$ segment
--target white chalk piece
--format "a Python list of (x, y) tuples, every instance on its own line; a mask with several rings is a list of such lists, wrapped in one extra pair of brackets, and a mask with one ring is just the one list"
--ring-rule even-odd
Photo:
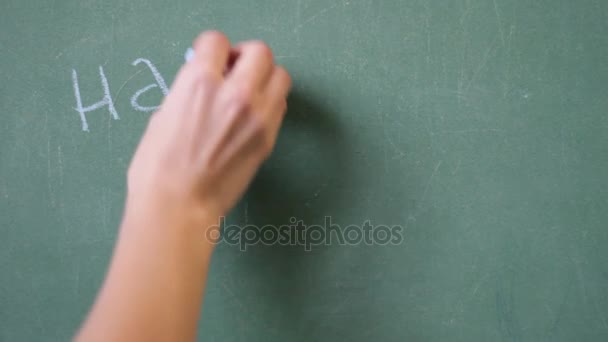
[(194, 58), (194, 52), (193, 48), (188, 48), (184, 56), (186, 62), (188, 62)]

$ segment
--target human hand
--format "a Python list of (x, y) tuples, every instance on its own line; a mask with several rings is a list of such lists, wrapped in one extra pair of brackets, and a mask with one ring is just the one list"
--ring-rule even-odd
[(258, 41), (245, 42), (232, 47), (226, 37), (218, 32), (205, 32), (198, 37), (193, 44), (195, 56), (182, 67), (160, 109), (152, 116), (131, 163), (128, 173), (128, 202), (149, 203), (199, 210), (218, 216), (225, 215), (240, 198), (261, 164), (271, 154), (286, 108), (286, 98), (291, 85), (291, 79), (285, 69), (274, 64), (272, 53), (268, 46)]

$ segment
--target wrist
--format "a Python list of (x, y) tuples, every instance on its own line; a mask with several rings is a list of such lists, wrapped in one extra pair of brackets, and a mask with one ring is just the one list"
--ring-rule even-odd
[(204, 205), (195, 201), (181, 200), (172, 199), (162, 196), (148, 196), (144, 198), (136, 196), (129, 195), (126, 202), (124, 222), (138, 222), (135, 224), (126, 224), (122, 226), (135, 227), (135, 229), (147, 231), (154, 230), (158, 230), (165, 234), (177, 234), (183, 236), (187, 239), (193, 239), (202, 243), (206, 246), (212, 247), (216, 244), (219, 237), (220, 228), (220, 221), (223, 214), (210, 205)]

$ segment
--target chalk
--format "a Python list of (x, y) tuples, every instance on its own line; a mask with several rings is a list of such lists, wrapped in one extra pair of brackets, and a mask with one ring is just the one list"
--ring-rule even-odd
[(184, 56), (186, 62), (188, 62), (194, 58), (194, 51), (192, 47), (188, 48)]

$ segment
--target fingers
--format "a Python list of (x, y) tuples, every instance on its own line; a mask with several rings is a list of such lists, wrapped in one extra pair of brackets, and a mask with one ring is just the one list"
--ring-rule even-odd
[(195, 55), (193, 61), (202, 71), (217, 79), (222, 79), (225, 68), (227, 64), (230, 53), (230, 43), (227, 37), (222, 33), (215, 31), (209, 31), (201, 34), (195, 41), (193, 47), (194, 45)]
[[(232, 48), (226, 36), (218, 32), (207, 32), (200, 35), (193, 44), (195, 51), (194, 58), (185, 64), (176, 79), (163, 107), (170, 108), (169, 112), (183, 113), (175, 118), (184, 126), (180, 129), (182, 133), (194, 136), (205, 136), (200, 130), (216, 131), (219, 145), (223, 145), (232, 140), (234, 135), (246, 134), (246, 128), (250, 124), (262, 133), (265, 147), (273, 146), (286, 109), (286, 98), (291, 86), (291, 78), (285, 69), (274, 64), (272, 52), (267, 45), (259, 41), (250, 41), (239, 44)], [(245, 130), (238, 134), (234, 131)]]
[(199, 89), (201, 87), (208, 89), (218, 86), (223, 78), (223, 72), (228, 60), (230, 53), (230, 43), (226, 36), (219, 32), (211, 31), (205, 32), (198, 36), (193, 44), (195, 49), (194, 58), (182, 66), (171, 88), (171, 92), (165, 101), (177, 105), (189, 103), (188, 99), (192, 98)]
[(266, 97), (266, 103), (265, 120), (268, 124), (268, 133), (271, 147), (275, 141), (287, 107), (286, 98), (291, 88), (292, 81), (290, 76), (284, 68), (280, 66), (275, 66), (267, 86), (264, 92), (264, 96)]
[(271, 49), (265, 43), (258, 41), (252, 41), (238, 44), (234, 49), (237, 56), (234, 65), (227, 75), (227, 82), (241, 86), (245, 85), (254, 89), (259, 89), (264, 87), (271, 75), (274, 63)]
[(268, 103), (272, 106), (276, 106), (282, 103), (286, 98), (291, 88), (291, 78), (287, 71), (282, 67), (280, 66), (276, 66), (273, 68), (273, 72), (267, 85), (264, 91), (264, 96), (266, 96)]

